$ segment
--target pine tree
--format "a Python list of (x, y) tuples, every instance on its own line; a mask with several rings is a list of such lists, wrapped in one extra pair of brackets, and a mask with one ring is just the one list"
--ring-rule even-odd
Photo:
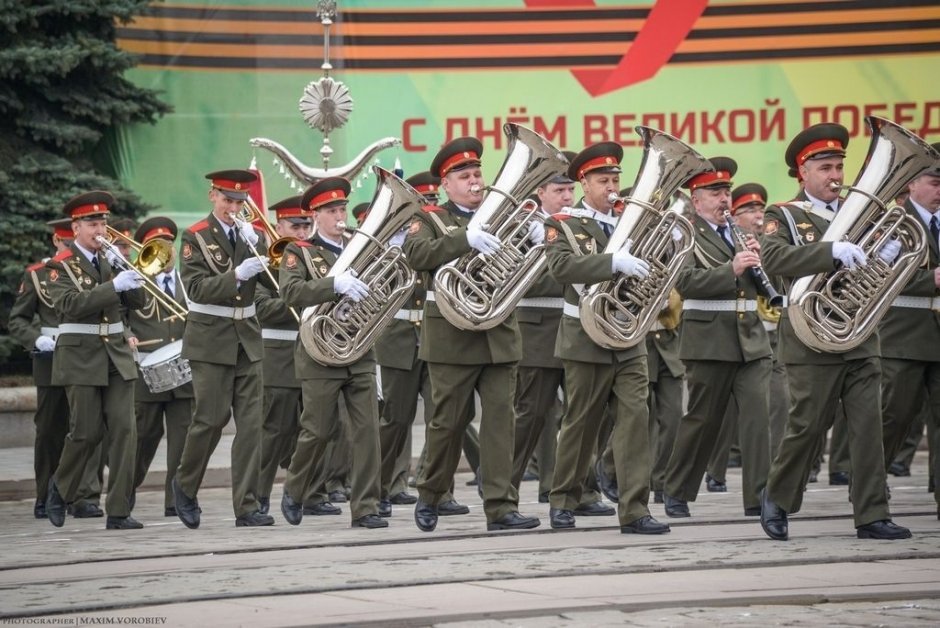
[(95, 189), (110, 190), (119, 201), (114, 214), (137, 218), (152, 209), (113, 179), (117, 175), (95, 161), (94, 156), (113, 149), (109, 139), (124, 125), (144, 122), (152, 124), (171, 109), (152, 91), (134, 85), (122, 75), (135, 64), (134, 56), (118, 49), (115, 43), (117, 23), (125, 24), (146, 10), (148, 0), (0, 0), (0, 217), (0, 364), (6, 363), (20, 348), (6, 334), (9, 311), (25, 266), (50, 254), (50, 236), (45, 221), (59, 218), (64, 201), (79, 193)]

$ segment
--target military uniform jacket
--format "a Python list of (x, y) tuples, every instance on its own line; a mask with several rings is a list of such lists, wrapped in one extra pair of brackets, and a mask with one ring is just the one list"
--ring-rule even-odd
[[(789, 286), (794, 279), (804, 276), (835, 271), (836, 264), (832, 256), (832, 242), (821, 241), (829, 224), (824, 218), (810, 212), (803, 203), (809, 200), (802, 192), (794, 201), (770, 206), (765, 214), (765, 231), (761, 241), (761, 255), (763, 268), (768, 274), (781, 276)], [(778, 346), (779, 358), (784, 364), (840, 364), (846, 361), (866, 358), (880, 355), (880, 345), (877, 331), (861, 345), (846, 353), (824, 353), (813, 350), (801, 342), (795, 334), (789, 320), (787, 308), (784, 308), (778, 330), (779, 334)], [(792, 232), (786, 213), (790, 216), (797, 233)]]
[[(188, 298), (192, 303), (231, 308), (245, 308), (253, 305), (256, 285), (259, 281), (270, 283), (263, 272), (243, 282), (237, 282), (234, 269), (243, 261), (254, 255), (240, 236), (233, 251), (224, 228), (212, 213), (207, 218), (193, 225), (183, 232), (181, 239), (181, 275)], [(263, 359), (260, 325), (256, 316), (236, 319), (191, 311), (188, 316), (184, 337), (182, 356), (191, 360), (235, 366), (240, 344), (252, 363)], [(258, 254), (265, 255), (263, 233), (259, 231), (259, 241), (256, 246)]]
[[(522, 356), (521, 338), (515, 314), (511, 314), (499, 325), (484, 331), (460, 330), (444, 318), (435, 301), (425, 301), (424, 320), (418, 357), (429, 362), (473, 365), (517, 362)], [(467, 240), (466, 227), (470, 219), (450, 201), (440, 207), (426, 206), (411, 225), (403, 249), (413, 269), (426, 272), (431, 276), (441, 266), (472, 250)]]
[[(377, 340), (374, 348), (377, 361), (380, 366), (405, 370), (409, 370), (413, 367), (418, 350), (422, 321), (392, 319)], [(413, 312), (423, 312), (425, 302), (427, 275), (423, 273), (418, 273), (417, 283), (412, 293), (404, 303), (401, 309)]]
[[(70, 248), (55, 256), (48, 264), (49, 289), (60, 323), (103, 325), (122, 323), (125, 309), (143, 307), (145, 294), (142, 288), (119, 293), (114, 290), (113, 281), (114, 273), (104, 255), (98, 254), (100, 274), (73, 242)], [(104, 336), (88, 334), (60, 333), (57, 339), (53, 362), (53, 385), (108, 386), (109, 361), (113, 363), (123, 379), (129, 381), (137, 379), (137, 368), (124, 332)]]
[[(578, 307), (581, 287), (613, 279), (612, 254), (601, 253), (608, 243), (608, 237), (600, 225), (592, 218), (571, 216), (567, 214), (556, 214), (546, 220), (546, 250), (549, 272), (554, 279), (564, 286), (564, 300), (569, 307)], [(555, 356), (561, 359), (603, 364), (614, 364), (647, 354), (645, 341), (625, 350), (612, 351), (595, 344), (585, 332), (579, 319), (563, 314), (555, 344)]]
[(271, 337), (280, 332), (298, 332), (299, 325), (285, 301), (274, 291), (263, 285), (257, 285), (255, 295), (255, 301), (258, 318), (262, 328), (262, 341), (264, 350), (263, 367), (264, 383), (266, 387), (300, 388), (300, 382), (296, 376), (294, 364), (294, 347), (299, 344), (299, 336), (294, 340)]
[[(563, 368), (563, 364), (554, 354), (554, 347), (562, 316), (562, 308), (540, 307), (532, 307), (520, 305), (516, 310), (522, 341), (522, 358), (518, 366), (534, 368)], [(564, 287), (553, 278), (546, 269), (525, 294), (524, 298), (552, 298), (561, 300), (564, 295)]]
[[(23, 275), (16, 299), (11, 309), (8, 323), (10, 334), (28, 351), (33, 351), (36, 339), (42, 334), (41, 328), (57, 328), (58, 321), (49, 290), (49, 270), (45, 264), (50, 260), (46, 259), (28, 267)], [(33, 374), (35, 383), (39, 386), (50, 386), (52, 381), (52, 352), (33, 354)]]
[[(185, 319), (173, 318), (164, 306), (158, 306), (153, 296), (145, 294), (145, 302), (142, 308), (130, 311), (128, 316), (131, 334), (143, 342), (161, 339), (159, 343), (139, 348), (139, 357), (142, 362), (147, 354), (151, 353), (182, 338), (186, 324)], [(177, 398), (192, 398), (194, 395), (191, 381), (174, 389), (156, 394), (149, 391), (146, 385), (139, 385), (135, 394), (135, 400), (143, 402), (167, 402)], [(186, 301), (182, 288), (181, 278), (177, 272), (175, 279), (174, 301), (186, 308)]]
[[(302, 313), (304, 308), (337, 301), (342, 297), (334, 291), (334, 278), (326, 276), (338, 258), (329, 244), (315, 236), (312, 241), (295, 241), (286, 247), (280, 270), (279, 281), (284, 301)], [(325, 366), (315, 361), (307, 352), (302, 342), (297, 341), (294, 350), (295, 375), (301, 379), (344, 379), (352, 375), (366, 373), (375, 373), (375, 357), (371, 349), (358, 361), (346, 366)]]
[[(770, 356), (771, 350), (767, 333), (756, 311), (741, 312), (731, 311), (710, 311), (703, 309), (683, 309), (678, 356), (683, 360), (712, 360), (732, 362), (748, 362)], [(688, 306), (688, 300), (736, 301), (742, 299), (753, 301), (757, 299), (757, 286), (750, 272), (746, 271), (740, 276), (735, 276), (732, 267), (733, 253), (708, 222), (696, 214), (691, 220), (695, 234), (693, 251), (680, 272), (676, 286), (677, 290)]]
[[(924, 308), (890, 307), (879, 327), (882, 355), (887, 358), (891, 358), (934, 362), (940, 360), (940, 313), (937, 309)], [(937, 243), (931, 236), (929, 225), (925, 223), (909, 200), (905, 205), (905, 210), (923, 225), (928, 241), (927, 265), (918, 270), (901, 293), (902, 296), (937, 298), (940, 293), (934, 281), (934, 271), (940, 264), (940, 252), (938, 252)]]

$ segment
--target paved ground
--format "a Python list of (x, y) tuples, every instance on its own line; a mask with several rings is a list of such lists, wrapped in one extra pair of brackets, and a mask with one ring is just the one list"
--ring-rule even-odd
[[(660, 537), (621, 536), (614, 517), (580, 518), (575, 531), (555, 532), (547, 527), (548, 505), (536, 503), (536, 483), (523, 483), (521, 511), (542, 517), (543, 527), (527, 532), (487, 533), (481, 505), (465, 474), (458, 475), (457, 498), (471, 507), (471, 515), (442, 518), (437, 531), (427, 535), (414, 528), (411, 506), (395, 506), (388, 530), (350, 529), (348, 516), (306, 517), (299, 527), (288, 526), (278, 512), (276, 526), (263, 529), (235, 529), (228, 488), (204, 489), (199, 496), (204, 511), (202, 528), (190, 532), (176, 519), (164, 518), (161, 492), (141, 492), (135, 514), (147, 527), (139, 531), (105, 531), (103, 520), (68, 520), (61, 530), (31, 517), (31, 500), (0, 502), (0, 622), (44, 621), (48, 625), (91, 625), (104, 622), (148, 622), (176, 626), (286, 626), (316, 624), (482, 626), (714, 625), (940, 625), (940, 528), (933, 496), (926, 492), (926, 455), (920, 453), (911, 478), (891, 478), (894, 519), (915, 531), (913, 540), (890, 542), (856, 540), (845, 487), (811, 484), (802, 513), (793, 517), (790, 542), (776, 543), (765, 538), (756, 519), (742, 517), (739, 470), (730, 471), (728, 494), (703, 494), (692, 506), (692, 519), (672, 520), (673, 533)], [(0, 473), (7, 473), (11, 458), (2, 456)], [(650, 505), (655, 515), (663, 520), (662, 505)], [(217, 453), (223, 476), (226, 450)]]

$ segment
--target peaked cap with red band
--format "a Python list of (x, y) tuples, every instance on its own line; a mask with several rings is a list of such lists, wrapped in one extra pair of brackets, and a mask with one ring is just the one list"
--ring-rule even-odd
[(406, 179), (406, 183), (410, 185), (426, 199), (433, 197), (436, 199), (439, 194), (440, 178), (434, 175), (429, 171), (425, 171), (416, 174)]
[(845, 157), (846, 151), (849, 141), (849, 132), (843, 125), (832, 123), (820, 123), (812, 126), (800, 132), (790, 143), (785, 154), (786, 163), (789, 167), (791, 176), (798, 178), (798, 170), (806, 161), (834, 157)]
[(229, 199), (242, 201), (247, 200), (248, 196), (249, 184), (259, 179), (256, 174), (249, 170), (224, 170), (210, 173), (204, 176), (212, 182), (212, 186), (220, 191)]
[(593, 172), (598, 173), (617, 174), (621, 173), (620, 163), (623, 158), (623, 147), (615, 142), (600, 142), (586, 148), (576, 155), (571, 160), (567, 173), (567, 178), (573, 181), (579, 181), (587, 174)]
[(742, 207), (754, 203), (759, 203), (762, 209), (766, 207), (768, 195), (765, 187), (757, 183), (745, 183), (733, 189), (732, 194), (732, 199), (731, 214), (733, 215)]
[(158, 217), (147, 218), (137, 229), (133, 239), (142, 244), (155, 238), (161, 238), (173, 241), (177, 238), (178, 228), (175, 222), (168, 217)]
[(430, 174), (442, 178), (452, 171), (458, 171), (471, 166), (480, 166), (483, 149), (481, 142), (477, 139), (472, 137), (460, 137), (444, 145), (433, 158), (430, 168)]
[(65, 203), (63, 210), (64, 214), (68, 216), (73, 220), (96, 218), (106, 216), (110, 214), (110, 207), (115, 204), (115, 199), (110, 193), (103, 191), (92, 191), (74, 197)]
[(54, 235), (64, 239), (74, 239), (74, 233), (71, 226), (72, 220), (71, 218), (63, 218), (49, 221), (46, 222), (47, 225), (53, 228)]
[(737, 170), (737, 164), (733, 159), (726, 157), (713, 157), (708, 160), (711, 164), (714, 170), (698, 174), (687, 181), (684, 186), (691, 191), (701, 188), (708, 187), (731, 187), (732, 183), (732, 178)]
[(306, 211), (315, 211), (321, 207), (337, 202), (348, 203), (348, 198), (351, 188), (349, 181), (341, 177), (328, 177), (309, 187), (302, 196), (301, 206)]
[(312, 216), (312, 212), (305, 210), (302, 203), (303, 199), (303, 195), (296, 195), (284, 199), (270, 206), (268, 210), (275, 211), (275, 220), (287, 220), (294, 224), (310, 224)]

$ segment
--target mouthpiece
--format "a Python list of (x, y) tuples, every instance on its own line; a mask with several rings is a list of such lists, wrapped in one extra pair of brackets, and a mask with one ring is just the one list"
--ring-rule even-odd
[(617, 203), (620, 199), (619, 195), (615, 193), (610, 193), (607, 197), (607, 201), (613, 204)]
[(470, 192), (475, 194), (480, 192), (482, 189), (482, 187), (478, 185), (475, 184), (470, 187)]

